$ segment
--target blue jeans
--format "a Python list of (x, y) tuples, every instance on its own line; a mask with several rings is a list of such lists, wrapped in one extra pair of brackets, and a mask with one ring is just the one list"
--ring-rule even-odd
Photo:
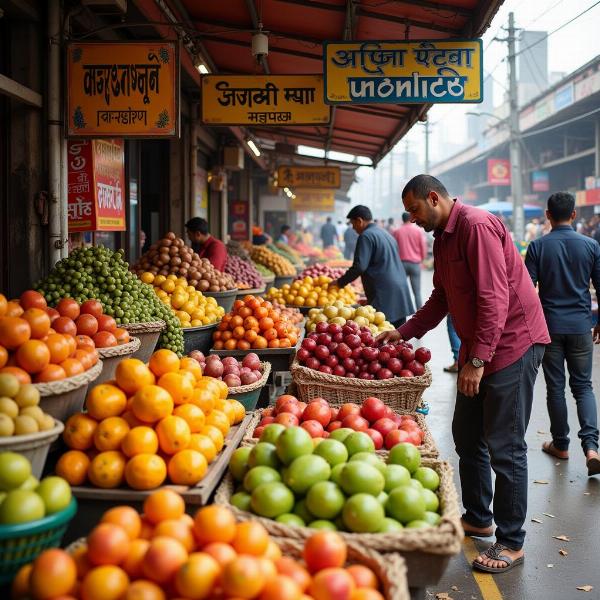
[(458, 360), (461, 342), (454, 328), (452, 320), (449, 313), (447, 316), (447, 328), (451, 349), (455, 363)]
[(420, 309), (422, 305), (422, 301), (420, 288), (421, 272), (421, 267), (420, 263), (409, 262), (407, 261), (402, 261), (403, 266), (410, 283), (415, 300), (416, 310)]
[(584, 334), (551, 334), (552, 342), (547, 346), (542, 365), (547, 389), (547, 404), (551, 425), (551, 432), (554, 446), (560, 450), (567, 450), (569, 445), (569, 436), (568, 413), (565, 392), (566, 379), (564, 366), (566, 361), (569, 377), (569, 386), (575, 399), (580, 427), (579, 436), (584, 453), (590, 450), (598, 450), (597, 406), (591, 380), (593, 352), (593, 342), (591, 333)]
[[(458, 392), (452, 426), (452, 430), (456, 451), (459, 457), (459, 470), (465, 521), (475, 527), (485, 528), (492, 525), (492, 519), (497, 523), (496, 536), (498, 542), (514, 550), (521, 549), (525, 536), (523, 525), (526, 517), (528, 481), (527, 472), (527, 447), (525, 436), (531, 413), (535, 380), (545, 347), (537, 343), (511, 365), (482, 378), (476, 397), (468, 397)], [(491, 468), (496, 475), (495, 490), (492, 485)], [(493, 499), (493, 512), (489, 509)]]

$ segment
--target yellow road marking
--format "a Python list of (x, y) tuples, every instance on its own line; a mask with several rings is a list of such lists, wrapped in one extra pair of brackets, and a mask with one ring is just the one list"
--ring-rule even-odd
[[(481, 592), (483, 600), (503, 600), (502, 594), (496, 584), (492, 575), (473, 570), (473, 576)], [(477, 549), (472, 538), (465, 537), (463, 545), (463, 551), (470, 565), (480, 553)]]

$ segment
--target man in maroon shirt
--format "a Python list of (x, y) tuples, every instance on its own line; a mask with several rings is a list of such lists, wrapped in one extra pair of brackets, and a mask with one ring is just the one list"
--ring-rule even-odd
[[(504, 224), (492, 214), (451, 199), (442, 183), (429, 175), (419, 175), (410, 180), (402, 192), (403, 203), (413, 222), (426, 230), (434, 232), (434, 289), (428, 301), (410, 320), (396, 331), (379, 336), (385, 340), (419, 338), (432, 329), (449, 313), (461, 341), (457, 398), (452, 428), (459, 464), (463, 503), (465, 510), (462, 520), (466, 535), (487, 537), (493, 534), (492, 521), (496, 523), (496, 543), (474, 560), (473, 568), (494, 573), (505, 572), (523, 561), (524, 525), (527, 507), (527, 449), (525, 434), (531, 411), (534, 384), (546, 344), (550, 341), (541, 305), (524, 265)], [(496, 475), (495, 490), (492, 485), (491, 468)], [(489, 509), (493, 499), (493, 512)]]
[(217, 270), (223, 271), (227, 258), (227, 250), (224, 243), (210, 235), (208, 231), (208, 223), (205, 219), (198, 217), (194, 217), (186, 223), (187, 236), (190, 240), (193, 250), (202, 258), (208, 259)]

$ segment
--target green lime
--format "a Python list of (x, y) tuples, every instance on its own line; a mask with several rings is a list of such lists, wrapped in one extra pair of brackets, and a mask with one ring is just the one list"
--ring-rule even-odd
[(329, 463), (332, 468), (339, 464), (347, 462), (348, 458), (348, 452), (344, 444), (339, 440), (327, 438), (329, 439), (324, 439), (318, 444), (314, 450), (314, 454), (322, 457)]
[(330, 433), (329, 439), (337, 440), (338, 441), (343, 442), (350, 434), (354, 432), (354, 430), (347, 428), (339, 428)]
[(412, 476), (414, 479), (420, 481), (423, 487), (434, 492), (439, 488), (440, 478), (437, 472), (429, 467), (418, 467), (414, 472)]
[(386, 471), (384, 474), (385, 478), (385, 491), (389, 492), (397, 487), (404, 485), (408, 485), (411, 479), (410, 472), (404, 466), (395, 464), (387, 464)]
[(344, 443), (350, 456), (351, 456), (359, 452), (374, 452), (375, 448), (373, 440), (364, 432), (355, 432), (350, 433), (344, 440)]
[(432, 526), (436, 526), (440, 523), (441, 519), (440, 515), (434, 512), (428, 511), (426, 511), (423, 520), (427, 522)]
[(385, 516), (384, 509), (375, 497), (369, 494), (360, 493), (352, 496), (348, 499), (343, 509), (343, 521), (350, 531), (358, 533), (373, 533), (379, 531), (382, 526)]
[(414, 520), (406, 524), (406, 528), (409, 529), (414, 529), (427, 528), (431, 527), (431, 524), (424, 520)]
[(385, 517), (382, 525), (378, 532), (381, 533), (391, 533), (399, 531), (405, 528), (402, 524), (396, 520), (388, 517)]
[(293, 509), (293, 514), (299, 516), (306, 524), (314, 520), (314, 515), (311, 514), (306, 505), (306, 499), (301, 499), (296, 502)]
[(265, 442), (260, 442), (252, 448), (248, 458), (248, 464), (250, 468), (257, 466), (268, 466), (277, 469), (280, 464), (275, 447), (273, 444)]
[(431, 491), (430, 489), (424, 488), (421, 493), (425, 501), (426, 510), (437, 514), (439, 507), (439, 499), (435, 492)]
[(285, 426), (279, 423), (269, 423), (264, 429), (259, 439), (261, 442), (265, 442), (275, 444), (279, 436), (286, 428)]
[(421, 491), (415, 489), (409, 486), (401, 486), (391, 491), (387, 500), (385, 508), (386, 514), (404, 524), (416, 520), (422, 520), (426, 509), (425, 500)]
[(340, 463), (333, 467), (331, 471), (330, 480), (335, 483), (339, 486), (341, 485), (341, 474), (343, 470), (346, 465), (346, 463)]
[(293, 513), (285, 513), (278, 516), (275, 520), (280, 523), (288, 525), (298, 526), (302, 527), (306, 526), (304, 520), (299, 516)]
[(281, 481), (281, 477), (277, 471), (269, 467), (263, 466), (258, 466), (249, 470), (244, 477), (243, 483), (245, 490), (251, 493), (261, 484)]
[(278, 436), (276, 443), (277, 454), (280, 460), (287, 466), (300, 456), (311, 454), (314, 446), (310, 434), (304, 429), (300, 427), (289, 427)]
[(404, 442), (396, 445), (390, 450), (388, 461), (389, 464), (398, 464), (403, 466), (408, 469), (411, 474), (415, 472), (419, 468), (421, 461), (421, 456), (417, 447), (409, 443)]
[(365, 462), (376, 468), (385, 476), (386, 472), (386, 464), (379, 456), (374, 453), (362, 451), (354, 454), (350, 457), (350, 462), (356, 461), (360, 461)]
[(337, 531), (337, 528), (335, 524), (329, 521), (321, 519), (322, 520), (315, 520), (308, 524), (308, 527), (314, 529), (326, 530), (333, 531)]
[(248, 470), (248, 459), (252, 448), (248, 447), (239, 447), (232, 453), (229, 464), (229, 469), (233, 477), (237, 481), (243, 481), (245, 475)]
[(282, 514), (290, 512), (294, 505), (294, 495), (282, 482), (271, 482), (269, 483), (264, 483), (255, 488), (251, 497), (251, 505), (253, 512), (263, 517), (274, 518)]
[(334, 519), (341, 511), (345, 502), (345, 497), (339, 486), (330, 481), (322, 481), (313, 485), (309, 490), (306, 496), (306, 505), (308, 509), (312, 514), (321, 519)]
[(285, 482), (296, 494), (303, 495), (317, 482), (328, 480), (331, 473), (331, 468), (325, 459), (320, 456), (312, 455), (303, 455), (295, 459), (290, 465), (285, 478)]
[(230, 499), (230, 503), (237, 508), (244, 511), (251, 511), (251, 495), (243, 490), (232, 495)]
[(370, 464), (360, 461), (354, 461), (346, 464), (341, 473), (340, 482), (342, 488), (346, 494), (351, 495), (362, 493), (369, 494), (376, 497), (384, 490), (385, 482), (384, 477), (379, 470)]

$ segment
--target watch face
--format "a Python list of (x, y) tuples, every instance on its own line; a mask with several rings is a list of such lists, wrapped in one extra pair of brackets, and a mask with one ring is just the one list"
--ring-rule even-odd
[(483, 360), (477, 358), (473, 358), (471, 361), (472, 365), (477, 368), (484, 366), (484, 361), (481, 361)]

